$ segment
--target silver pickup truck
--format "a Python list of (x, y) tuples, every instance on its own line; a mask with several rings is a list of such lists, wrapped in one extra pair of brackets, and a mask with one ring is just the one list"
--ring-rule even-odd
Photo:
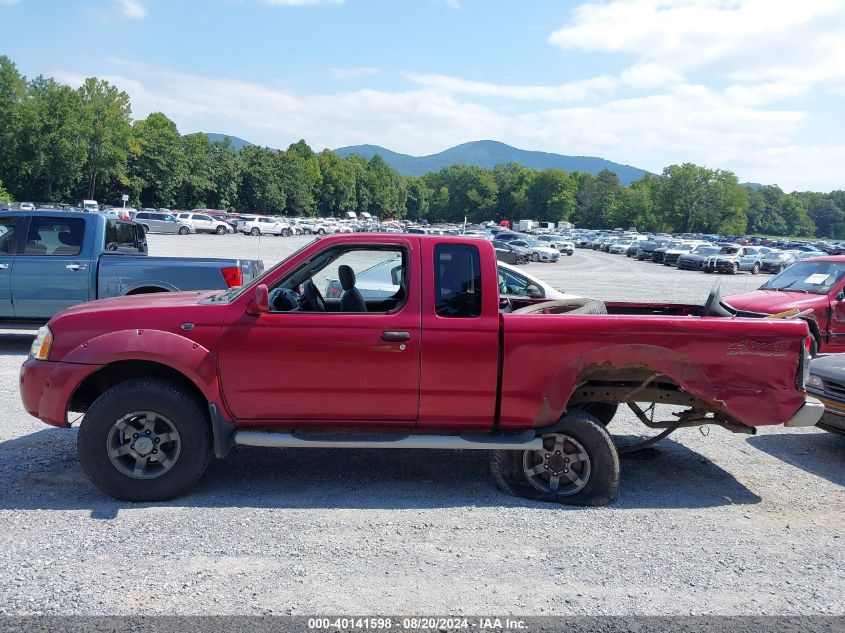
[(31, 212), (0, 212), (0, 328), (27, 328), (40, 326), (66, 307), (92, 300), (127, 295), (169, 291), (219, 289), (246, 284), (263, 271), (263, 263), (255, 260), (205, 258), (149, 257), (144, 230), (137, 223), (110, 218), (96, 213), (37, 211)]

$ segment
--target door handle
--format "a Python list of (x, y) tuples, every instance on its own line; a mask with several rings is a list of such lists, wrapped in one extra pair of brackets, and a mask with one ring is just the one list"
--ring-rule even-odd
[(4, 270), (9, 268), (9, 265), (4, 263), (0, 263), (0, 270)]
[(410, 333), (403, 331), (384, 331), (382, 335), (382, 340), (389, 342), (401, 342), (406, 341), (410, 339)]
[(66, 269), (73, 271), (86, 270), (87, 270), (87, 265), (83, 264), (71, 263), (73, 264), (70, 264), (66, 265)]

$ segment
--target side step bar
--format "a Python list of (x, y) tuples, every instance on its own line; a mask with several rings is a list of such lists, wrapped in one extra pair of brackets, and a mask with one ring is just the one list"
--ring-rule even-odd
[(242, 430), (235, 433), (234, 442), (238, 445), (281, 448), (355, 448), (370, 449), (375, 448), (398, 449), (504, 450), (543, 450), (543, 440), (530, 430), (514, 435), (492, 436), (463, 436), (415, 435), (355, 436), (291, 434), (248, 430)]

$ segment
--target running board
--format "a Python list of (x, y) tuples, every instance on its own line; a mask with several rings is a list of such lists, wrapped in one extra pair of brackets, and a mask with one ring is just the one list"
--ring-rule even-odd
[(353, 448), (370, 449), (374, 448), (397, 449), (494, 450), (543, 450), (543, 440), (530, 430), (518, 434), (505, 436), (491, 436), (387, 435), (377, 436), (288, 434), (262, 431), (242, 430), (235, 433), (234, 441), (237, 445), (280, 448)]

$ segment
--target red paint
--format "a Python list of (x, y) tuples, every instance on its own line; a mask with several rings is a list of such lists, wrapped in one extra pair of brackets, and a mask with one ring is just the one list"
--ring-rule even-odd
[[(408, 301), (394, 314), (332, 314), (289, 313), (250, 315), (246, 312), (255, 292), (254, 285), (230, 303), (200, 303), (216, 293), (181, 293), (129, 296), (80, 305), (60, 313), (49, 323), (55, 338), (49, 361), (28, 360), (21, 369), (21, 393), (26, 410), (50, 424), (66, 426), (66, 406), (79, 383), (106, 364), (128, 360), (143, 360), (167, 365), (187, 376), (226, 417), (245, 427), (415, 427), (434, 430), (491, 429), (495, 423), (500, 335), (502, 340), (501, 428), (539, 427), (554, 423), (561, 415), (572, 391), (590, 367), (646, 366), (667, 376), (715, 408), (749, 425), (782, 424), (804, 403), (804, 392), (795, 387), (801, 344), (808, 326), (802, 321), (694, 317), (688, 306), (672, 306), (670, 315), (499, 315), (495, 254), (489, 244), (479, 240), (386, 234), (354, 234), (323, 237), (276, 266), (261, 281), (270, 286), (329, 246), (344, 244), (393, 244), (409, 249)], [(475, 245), (480, 249), (482, 312), (476, 319), (439, 318), (434, 309), (434, 247), (445, 241)], [(411, 337), (403, 343), (382, 341), (385, 330), (408, 331)], [(623, 312), (627, 304), (609, 304), (614, 312)]]

